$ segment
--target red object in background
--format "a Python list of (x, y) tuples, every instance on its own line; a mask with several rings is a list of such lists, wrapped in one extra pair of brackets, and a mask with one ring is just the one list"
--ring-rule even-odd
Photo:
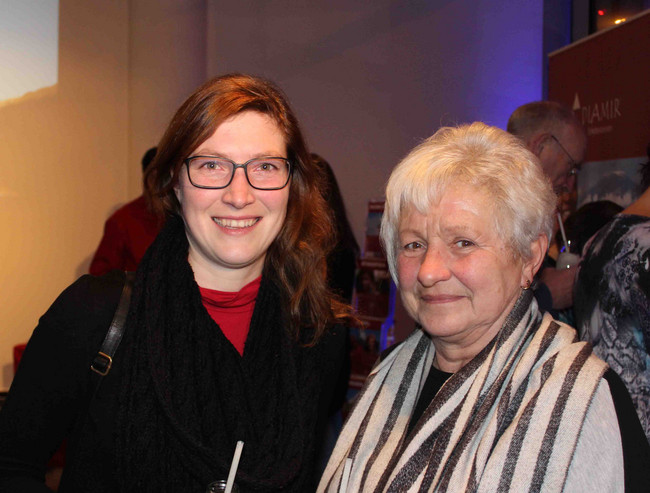
[(144, 197), (141, 196), (123, 206), (113, 213), (105, 223), (103, 236), (90, 264), (89, 273), (93, 275), (102, 275), (114, 269), (131, 271), (135, 271), (145, 253), (158, 234), (160, 227), (156, 215), (150, 211)]
[(26, 346), (26, 344), (21, 344), (14, 346), (13, 351), (14, 375), (17, 370), (18, 366), (18, 365)]
[[(59, 448), (55, 453), (50, 459), (47, 466), (49, 468), (59, 467), (63, 468), (65, 461), (65, 455), (66, 441), (64, 441)], [(20, 344), (13, 347), (13, 351), (14, 363), (14, 375), (16, 372), (19, 364), (27, 344)]]

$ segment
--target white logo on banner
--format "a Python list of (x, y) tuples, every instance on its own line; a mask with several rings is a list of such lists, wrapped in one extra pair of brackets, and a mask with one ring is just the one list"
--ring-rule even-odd
[(622, 116), (621, 111), (621, 99), (617, 97), (607, 100), (588, 105), (581, 105), (579, 96), (576, 92), (572, 109), (579, 112), (579, 116), (582, 122), (588, 129), (588, 134), (593, 135), (611, 132), (613, 128), (611, 124), (610, 125), (598, 126), (604, 123), (608, 123)]
[(580, 100), (578, 95), (576, 92), (572, 109), (575, 110), (573, 111), (580, 110), (581, 105), (580, 104)]

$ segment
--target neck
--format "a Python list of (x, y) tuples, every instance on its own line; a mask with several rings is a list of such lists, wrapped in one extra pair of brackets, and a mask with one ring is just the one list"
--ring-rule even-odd
[(194, 273), (194, 277), (196, 282), (200, 287), (215, 290), (226, 292), (238, 292), (245, 286), (259, 277), (262, 273), (262, 265), (255, 264), (238, 268), (227, 268), (218, 266), (197, 255), (193, 255), (191, 247), (188, 257), (188, 261)]
[(455, 373), (468, 363), (473, 357), (464, 357), (454, 353), (453, 351), (443, 351), (436, 346), (436, 353), (434, 357), (433, 366), (439, 370), (449, 373)]
[(497, 334), (501, 327), (500, 324), (482, 333), (477, 339), (458, 341), (449, 341), (439, 337), (433, 337), (432, 341), (436, 350), (433, 365), (440, 370), (449, 373), (455, 373), (463, 367), (477, 355)]

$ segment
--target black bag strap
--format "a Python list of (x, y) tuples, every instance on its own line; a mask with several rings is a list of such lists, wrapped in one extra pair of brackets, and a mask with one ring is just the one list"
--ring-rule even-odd
[(122, 339), (124, 331), (124, 327), (129, 308), (135, 272), (125, 272), (125, 278), (119, 302), (107, 333), (101, 346), (90, 367), (91, 371), (90, 375), (88, 399), (86, 413), (80, 413), (71, 436), (77, 436), (81, 433), (94, 408), (102, 405), (98, 396), (98, 390), (103, 379), (110, 371), (115, 353)]
[(122, 339), (124, 331), (124, 325), (128, 312), (135, 273), (133, 272), (125, 272), (125, 280), (120, 299), (110, 326), (103, 342), (89, 369), (99, 375), (98, 380), (107, 375), (111, 368), (114, 355)]

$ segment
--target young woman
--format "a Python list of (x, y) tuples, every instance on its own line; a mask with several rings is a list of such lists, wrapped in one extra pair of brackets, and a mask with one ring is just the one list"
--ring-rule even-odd
[(325, 259), (332, 233), (327, 209), (319, 191), (321, 175), (309, 156), (295, 117), (282, 93), (268, 81), (237, 73), (211, 80), (190, 96), (173, 117), (145, 179), (147, 193), (156, 209), (167, 217), (166, 224), (138, 267), (123, 339), (110, 370), (94, 398), (90, 366), (110, 324), (124, 281), (124, 273), (114, 272), (103, 277), (84, 276), (65, 291), (42, 318), (29, 343), (0, 418), (0, 484), (14, 492), (41, 491), (47, 458), (66, 435), (70, 435), (60, 492), (114, 491), (204, 492), (211, 481), (226, 479), (237, 440), (245, 442), (236, 480), (240, 491), (313, 491), (314, 462), (330, 402), (345, 356), (345, 329), (338, 323), (347, 319), (348, 312), (326, 288)]

